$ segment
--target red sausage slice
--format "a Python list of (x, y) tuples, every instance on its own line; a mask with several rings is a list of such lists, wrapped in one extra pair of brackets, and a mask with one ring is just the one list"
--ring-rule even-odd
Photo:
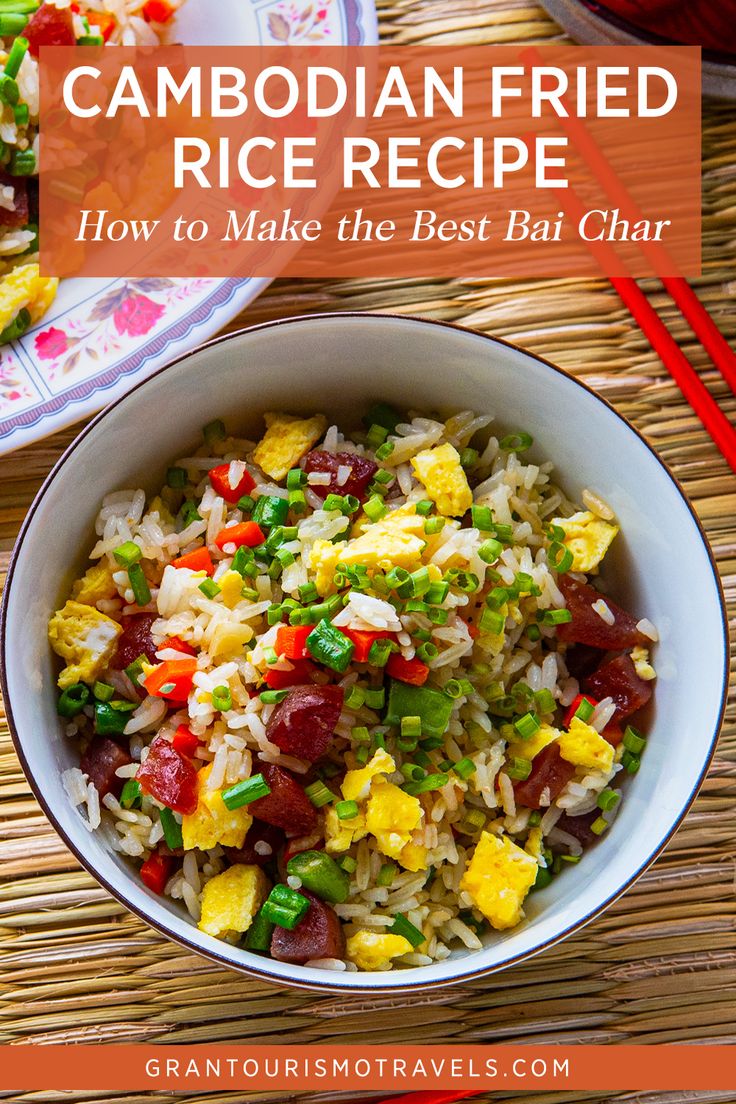
[(128, 765), (132, 762), (130, 755), (112, 739), (102, 736), (95, 736), (80, 760), (80, 769), (88, 775), (101, 797), (109, 793), (119, 798), (125, 780), (116, 776), (116, 772), (120, 767)]
[(634, 664), (630, 656), (626, 654), (617, 657), (605, 663), (586, 680), (584, 686), (600, 701), (610, 696), (617, 708), (611, 723), (617, 724), (624, 720), (648, 703), (652, 695), (652, 683), (641, 679), (636, 672)]
[(567, 783), (571, 780), (575, 773), (575, 766), (562, 758), (557, 742), (553, 742), (544, 747), (532, 760), (532, 771), (527, 779), (515, 784), (514, 789), (516, 804), (535, 809), (542, 807), (541, 798), (546, 796), (545, 807), (553, 803)]
[(302, 920), (292, 931), (278, 926), (274, 928), (271, 944), (271, 956), (277, 960), (297, 964), (303, 964), (312, 959), (333, 958), (342, 959), (345, 954), (345, 937), (341, 922), (332, 907), (310, 892), (300, 888), (299, 892), (310, 900), (311, 906)]
[[(588, 584), (579, 582), (564, 574), (558, 578), (558, 584), (566, 600), (567, 607), (572, 616), (572, 621), (559, 625), (557, 631), (558, 638), (561, 642), (586, 644), (607, 651), (622, 650), (642, 643), (645, 639), (637, 628), (637, 619)], [(614, 623), (610, 625), (600, 617), (592, 606), (603, 597), (614, 618)]]
[(249, 813), (256, 818), (285, 831), (288, 836), (301, 836), (313, 831), (317, 824), (317, 813), (302, 787), (288, 771), (276, 765), (264, 762), (259, 764), (259, 769), (271, 790), (270, 794), (251, 803), (248, 807)]
[[(332, 453), (320, 450), (314, 450), (307, 454), (303, 468), (307, 473), (312, 472), (330, 473), (330, 484), (318, 484), (310, 485), (310, 489), (320, 498), (324, 500), (328, 494), (352, 495), (360, 499), (364, 498), (368, 486), (378, 469), (378, 465), (374, 461), (354, 453)], [(337, 480), (339, 467), (348, 467), (352, 470), (346, 481), (339, 485)]]
[(344, 694), (342, 687), (330, 685), (303, 685), (293, 687), (271, 716), (266, 727), (267, 737), (285, 753), (313, 762), (325, 754), (329, 746), (343, 706)]

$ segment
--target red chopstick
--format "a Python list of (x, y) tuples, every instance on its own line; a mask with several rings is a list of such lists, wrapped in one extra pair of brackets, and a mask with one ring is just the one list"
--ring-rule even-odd
[(679, 308), (715, 365), (732, 391), (736, 395), (736, 354), (731, 348), (702, 303), (687, 281), (680, 277), (662, 277), (662, 283)]
[(412, 1092), (388, 1098), (379, 1102), (379, 1104), (449, 1104), (467, 1098), (481, 1095), (482, 1090), (470, 1090), (458, 1091), (454, 1090), (440, 1091), (427, 1090)]

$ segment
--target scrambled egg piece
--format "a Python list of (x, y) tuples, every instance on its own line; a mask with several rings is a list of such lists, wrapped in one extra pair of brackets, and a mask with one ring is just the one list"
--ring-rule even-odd
[(116, 622), (91, 606), (70, 599), (62, 609), (56, 612), (50, 621), (48, 630), (49, 640), (54, 651), (67, 662), (58, 679), (58, 685), (63, 690), (79, 682), (92, 683), (108, 665), (114, 653), (117, 640), (123, 628)]
[(276, 480), (284, 479), (289, 470), (296, 466), (302, 457), (324, 434), (327, 422), (323, 414), (304, 419), (281, 413), (267, 413), (263, 416), (268, 430), (254, 451), (254, 460), (268, 476)]
[(93, 606), (99, 601), (112, 598), (117, 595), (117, 588), (112, 577), (113, 570), (104, 559), (89, 568), (83, 577), (75, 581), (72, 591), (72, 598), (81, 604)]
[(268, 880), (260, 867), (237, 864), (232, 866), (206, 883), (203, 890), (201, 906), (201, 918), (198, 924), (199, 929), (217, 938), (222, 938), (229, 933), (242, 933), (248, 930), (268, 892)]
[(334, 579), (338, 562), (341, 562), (343, 552), (346, 546), (346, 542), (335, 543), (331, 541), (319, 538), (313, 544), (309, 554), (309, 568), (314, 574), (314, 581), (319, 595), (324, 597), (335, 590)]
[(183, 846), (185, 850), (195, 849), (209, 850), (218, 845), (241, 848), (253, 820), (245, 806), (234, 810), (228, 810), (223, 801), (220, 790), (210, 790), (206, 784), (212, 770), (212, 763), (198, 771), (198, 806), (194, 813), (184, 815), (182, 819)]
[(254, 631), (251, 626), (244, 624), (234, 624), (230, 622), (224, 622), (217, 625), (208, 643), (207, 649), (212, 658), (218, 658), (235, 655), (242, 653), (244, 646), (253, 639)]
[(538, 865), (535, 858), (506, 837), (498, 837), (487, 832), (483, 832), (460, 884), (461, 891), (467, 892), (495, 929), (501, 930), (515, 926), (523, 916), (522, 904), (527, 894), (536, 880)]
[(561, 732), (559, 736), (560, 753), (562, 758), (577, 766), (609, 772), (612, 766), (614, 748), (594, 729), (579, 718), (573, 717), (567, 732)]
[(643, 680), (650, 681), (656, 678), (656, 672), (649, 660), (649, 653), (648, 649), (642, 646), (635, 646), (631, 653), (631, 658), (638, 676)]
[(382, 934), (365, 930), (361, 930), (347, 940), (347, 957), (357, 965), (360, 969), (368, 971), (383, 971), (392, 969), (392, 960), (413, 950), (411, 943), (403, 936), (386, 933)]
[(222, 596), (223, 602), (229, 609), (233, 609), (242, 599), (242, 593), (244, 586), (243, 578), (238, 571), (228, 570), (218, 581)]
[(507, 756), (531, 760), (548, 745), (560, 736), (560, 730), (543, 723), (534, 735), (527, 739), (519, 738), (517, 742), (509, 745), (507, 749)]
[(426, 544), (424, 533), (424, 519), (415, 513), (414, 506), (398, 508), (376, 522), (358, 527), (363, 530), (350, 541), (333, 542), (321, 539), (315, 541), (310, 551), (309, 568), (315, 575), (315, 584), (320, 594), (325, 595), (334, 589), (333, 579), (338, 562), (343, 562), (349, 565), (361, 564), (372, 570), (390, 570), (394, 565), (409, 570), (419, 566)]
[(533, 857), (538, 863), (542, 854), (542, 832), (540, 827), (534, 827), (529, 831), (524, 850)]
[(378, 748), (365, 767), (347, 772), (341, 787), (344, 800), (361, 801), (368, 797), (373, 779), (380, 774), (392, 774), (396, 769), (395, 761), (384, 749)]
[(403, 848), (398, 858), (399, 863), (407, 870), (411, 872), (415, 872), (427, 869), (427, 847), (409, 841)]
[(397, 786), (385, 781), (377, 781), (371, 785), (366, 810), (366, 828), (375, 837), (380, 850), (385, 855), (400, 861), (405, 848), (411, 841), (411, 836), (421, 821), (423, 814), (422, 806), (417, 797), (407, 794)]
[(9, 273), (0, 281), (0, 331), (5, 329), (17, 316), (22, 309), (27, 309), (31, 316), (31, 323), (38, 321), (46, 312), (55, 298), (59, 282), (58, 278), (49, 278), (41, 277), (39, 263), (22, 265)]
[(340, 853), (348, 850), (353, 843), (365, 837), (367, 833), (364, 814), (359, 813), (357, 817), (345, 820), (340, 820), (334, 807), (329, 807), (326, 812), (325, 819), (325, 831), (326, 851), (330, 853)]
[(619, 531), (619, 526), (612, 524), (597, 517), (589, 511), (581, 511), (568, 518), (553, 518), (552, 524), (561, 528), (565, 534), (564, 543), (573, 555), (573, 562), (571, 570), (578, 572), (590, 572), (600, 564), (613, 540)]
[(472, 495), (465, 472), (461, 465), (460, 455), (453, 445), (447, 443), (419, 453), (410, 460), (418, 479), (422, 482), (428, 495), (435, 503), (440, 514), (447, 516), (461, 516), (472, 506)]

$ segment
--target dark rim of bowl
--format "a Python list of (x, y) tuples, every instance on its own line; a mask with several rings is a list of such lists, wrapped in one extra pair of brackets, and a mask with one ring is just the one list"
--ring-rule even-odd
[[(670, 841), (690, 809), (711, 764), (725, 714), (729, 677), (730, 651), (727, 614), (722, 585), (713, 553), (702, 525), (680, 482), (636, 427), (591, 387), (544, 358), (503, 339), (448, 322), (386, 312), (347, 311), (293, 316), (262, 323), (219, 336), (176, 358), (139, 382), (95, 416), (70, 444), (50, 471), (36, 495), (26, 516), (14, 547), (6, 578), (0, 615), (0, 680), (9, 728), (17, 755), (37, 800), (64, 843), (88, 872), (122, 905), (167, 938), (217, 964), (274, 984), (320, 992), (332, 992), (355, 995), (370, 993), (398, 993), (457, 985), (498, 972), (533, 957), (562, 941), (588, 924), (624, 894), (656, 859)], [(686, 801), (669, 830), (626, 882), (582, 918), (531, 949), (511, 956), (494, 965), (472, 967), (451, 977), (363, 987), (330, 984), (330, 971), (325, 971), (325, 983), (284, 977), (259, 968), (257, 964), (236, 963), (213, 948), (201, 948), (186, 936), (176, 933), (163, 921), (155, 919), (126, 899), (124, 891), (116, 889), (96, 869), (60, 826), (28, 764), (16, 726), (8, 689), (5, 650), (8, 607), (14, 574), (28, 528), (39, 505), (57, 474), (87, 435), (93, 432), (108, 413), (154, 378), (202, 351), (254, 332), (308, 322), (339, 322), (345, 318), (371, 319), (444, 328), (495, 344), (503, 345), (542, 364), (582, 389), (607, 408), (647, 449), (675, 486), (699, 533), (710, 564), (720, 609), (723, 647), (723, 669), (720, 707), (706, 759)], [(468, 952), (467, 960), (472, 962), (474, 952)]]

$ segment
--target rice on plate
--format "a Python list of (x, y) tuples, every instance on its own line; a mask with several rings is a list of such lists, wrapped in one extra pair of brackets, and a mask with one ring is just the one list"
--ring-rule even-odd
[(130, 857), (149, 890), (181, 901), (202, 932), (283, 961), (336, 970), (378, 971), (431, 964), (460, 949), (481, 949), (481, 934), (521, 924), (525, 897), (549, 884), (611, 825), (622, 797), (621, 780), (638, 769), (646, 738), (627, 722), (650, 700), (655, 673), (649, 655), (657, 630), (619, 607), (595, 578), (618, 527), (609, 506), (590, 490), (574, 505), (552, 480), (552, 463), (528, 460), (529, 434), (492, 435), (491, 418), (464, 411), (444, 421), (376, 404), (346, 436), (324, 417), (266, 413), (264, 435), (258, 443), (230, 436), (220, 420), (205, 427), (203, 445), (168, 468), (165, 487), (150, 501), (141, 489), (114, 491), (101, 504), (90, 566), (49, 624), (50, 642), (63, 661), (58, 708), (81, 764), (64, 772), (64, 787), (91, 831), (101, 831), (114, 849)]
[(0, 344), (16, 339), (45, 314), (56, 296), (59, 279), (40, 275), (38, 236), (39, 82), (38, 61), (40, 47), (55, 45), (154, 45), (161, 41), (162, 32), (184, 0), (45, 0), (6, 0), (0, 11)]

